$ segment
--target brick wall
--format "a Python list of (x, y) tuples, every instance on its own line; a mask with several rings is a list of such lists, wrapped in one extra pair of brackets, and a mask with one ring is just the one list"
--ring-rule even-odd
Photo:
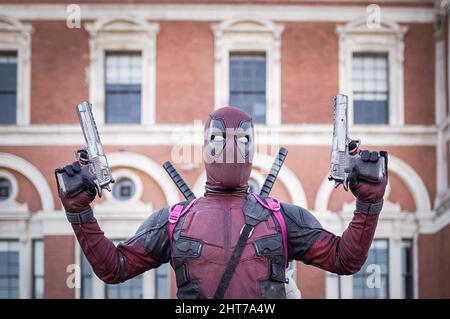
[(45, 254), (45, 265), (44, 288), (44, 298), (56, 298), (58, 299), (75, 298), (75, 289), (67, 287), (67, 279), (71, 273), (66, 272), (68, 265), (75, 263), (74, 240), (74, 236), (44, 236)]
[(338, 93), (338, 38), (335, 31), (336, 23), (283, 23), (286, 27), (282, 34), (281, 65), (281, 88), (282, 122), (299, 124), (304, 123), (312, 124), (321, 123), (330, 123), (332, 118), (331, 100), (334, 95)]
[(418, 248), (419, 254), (419, 298), (450, 298), (450, 283), (448, 279), (448, 274), (450, 270), (450, 257), (448, 253), (448, 244), (450, 241), (450, 225), (447, 225), (446, 227), (435, 234), (429, 235), (423, 235), (419, 236), (419, 244)]
[(196, 119), (205, 120), (207, 116), (214, 108), (214, 39), (211, 27), (211, 22), (160, 22), (160, 31), (157, 36), (157, 99), (156, 122), (161, 123), (191, 123)]
[(89, 64), (89, 50), (88, 43), (89, 37), (87, 32), (84, 28), (72, 29), (67, 28), (65, 21), (28, 21), (33, 25), (34, 31), (32, 35), (31, 74), (31, 124), (54, 124), (77, 123), (77, 119), (73, 114), (75, 106), (79, 101), (87, 99), (89, 95), (87, 81), (87, 68)]
[(435, 118), (434, 107), (435, 103), (434, 94), (434, 67), (435, 47), (434, 42), (433, 29), (431, 24), (408, 24), (409, 29), (405, 36), (404, 80), (405, 108), (405, 124), (424, 124), (431, 125), (435, 123)]

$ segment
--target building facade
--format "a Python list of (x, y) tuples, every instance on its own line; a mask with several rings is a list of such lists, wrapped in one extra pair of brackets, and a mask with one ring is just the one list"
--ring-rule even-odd
[(115, 181), (113, 190), (94, 202), (95, 214), (106, 235), (116, 243), (130, 236), (153, 210), (181, 201), (182, 197), (161, 166), (170, 159), (199, 197), (204, 192), (205, 172), (201, 162), (202, 126), (209, 113), (218, 107), (231, 104), (242, 107), (255, 118), (257, 146), (250, 186), (258, 190), (280, 144), (290, 151), (272, 194), (280, 200), (297, 204), (311, 211), (327, 229), (341, 235), (352, 216), (354, 197), (328, 181), (332, 127), (332, 97), (339, 92), (350, 95), (349, 119), (351, 136), (361, 140), (364, 148), (389, 151), (390, 182), (385, 197), (385, 204), (367, 262), (359, 273), (352, 276), (337, 276), (300, 263), (292, 263), (303, 298), (450, 298), (450, 242), (450, 80), (449, 1), (401, 0), (372, 2), (363, 0), (285, 1), (268, 0), (252, 1), (227, 0), (207, 2), (135, 0), (123, 5), (118, 1), (78, 1), (76, 5), (61, 1), (29, 1), (25, 4), (0, 0), (0, 298), (174, 298), (177, 291), (173, 273), (168, 264), (119, 285), (106, 285), (93, 274), (78, 245), (57, 196), (54, 169), (74, 160), (74, 151), (85, 145), (74, 108), (80, 100), (90, 100)]

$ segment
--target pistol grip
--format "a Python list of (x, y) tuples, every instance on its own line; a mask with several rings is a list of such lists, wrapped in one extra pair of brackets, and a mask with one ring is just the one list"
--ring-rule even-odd
[(94, 183), (97, 194), (101, 195), (101, 188), (98, 187), (96, 181), (95, 181), (91, 172), (90, 164), (86, 165), (81, 165), (81, 172), (76, 173), (70, 177), (64, 170), (55, 171), (55, 175), (57, 183), (59, 195), (60, 197), (63, 196), (70, 198), (74, 197), (80, 193), (86, 191), (92, 192), (92, 185)]
[(75, 196), (85, 190), (84, 182), (83, 181), (83, 177), (81, 174), (77, 174), (70, 176), (65, 172), (59, 172), (55, 173), (57, 181), (58, 186), (59, 194), (70, 198)]
[(358, 153), (357, 155), (351, 157), (351, 179), (358, 179), (367, 182), (376, 184), (381, 182), (382, 179), (385, 174), (385, 158), (381, 156), (378, 161), (374, 162), (363, 161)]

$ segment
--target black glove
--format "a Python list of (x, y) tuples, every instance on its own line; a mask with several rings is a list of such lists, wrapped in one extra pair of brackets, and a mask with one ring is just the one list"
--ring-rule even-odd
[[(360, 154), (363, 162), (377, 163), (383, 156), (385, 164), (385, 174), (379, 183), (372, 183), (364, 181), (358, 178), (357, 167), (351, 175), (349, 186), (352, 193), (357, 199), (357, 210), (365, 212), (371, 212), (378, 213), (382, 209), (383, 198), (388, 180), (388, 154), (384, 151), (377, 152), (363, 151)], [(372, 209), (371, 204), (376, 204), (379, 205), (373, 208)]]
[[(94, 176), (90, 171), (88, 165), (82, 165), (78, 162), (74, 162), (61, 168), (55, 169), (55, 173), (58, 187), (58, 192), (65, 210), (72, 213), (81, 212), (89, 208), (89, 204), (94, 200), (97, 193), (94, 181)], [(65, 190), (61, 191), (60, 179), (61, 177), (64, 184)]]

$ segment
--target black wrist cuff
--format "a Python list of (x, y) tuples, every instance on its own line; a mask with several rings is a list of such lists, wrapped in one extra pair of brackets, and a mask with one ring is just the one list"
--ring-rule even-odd
[(94, 216), (92, 209), (90, 207), (84, 211), (77, 213), (66, 212), (66, 216), (68, 220), (71, 224), (76, 224), (81, 225), (79, 224), (84, 224), (90, 221)]
[(368, 214), (371, 215), (375, 215), (380, 213), (382, 209), (384, 200), (382, 200), (376, 203), (366, 203), (361, 201), (357, 199), (356, 202), (356, 210), (362, 213)]

